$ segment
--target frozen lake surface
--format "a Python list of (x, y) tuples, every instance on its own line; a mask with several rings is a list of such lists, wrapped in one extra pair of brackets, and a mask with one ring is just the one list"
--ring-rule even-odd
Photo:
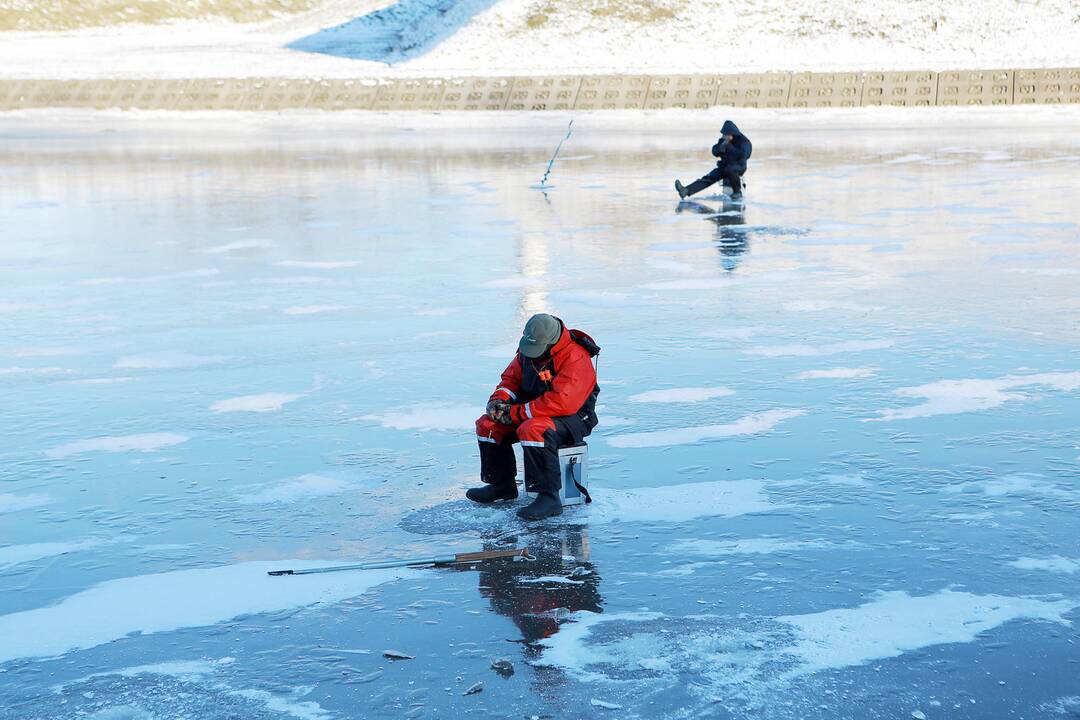
[[(1080, 715), (1080, 142), (1074, 118), (1018, 132), (1025, 108), (976, 130), (962, 127), (990, 115), (924, 114), (906, 130), (849, 116), (736, 116), (755, 144), (744, 213), (708, 197), (678, 205), (671, 184), (707, 172), (718, 115), (579, 116), (546, 194), (533, 189), (566, 125), (559, 116), (461, 120), (406, 115), (349, 117), (10, 116), (0, 120), (0, 423), (0, 718), (97, 720), (419, 718), (1066, 718)], [(594, 503), (546, 524), (523, 525), (509, 508), (476, 508), (461, 497), (478, 472), (473, 426), (530, 313), (550, 310), (599, 341), (600, 422), (589, 444)], [(267, 568), (504, 547), (527, 544), (540, 559), (465, 569), (389, 570), (270, 579)], [(516, 669), (505, 679), (489, 666), (503, 657)], [(416, 657), (392, 662), (388, 648)]]

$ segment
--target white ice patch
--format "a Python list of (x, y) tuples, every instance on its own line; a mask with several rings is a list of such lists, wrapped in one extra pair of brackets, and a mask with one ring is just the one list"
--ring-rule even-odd
[(399, 430), (473, 430), (477, 419), (483, 411), (472, 404), (461, 404), (431, 403), (411, 406), (396, 412), (389, 412), (382, 415), (366, 415), (361, 419), (379, 422), (382, 426)]
[(633, 403), (692, 403), (706, 401), (714, 398), (733, 395), (734, 391), (725, 387), (689, 387), (685, 388), (675, 388), (649, 391), (630, 396), (628, 400)]
[(0, 375), (30, 375), (45, 376), (56, 375), (73, 374), (73, 370), (56, 367), (33, 367), (12, 366), (0, 368)]
[(213, 412), (272, 412), (279, 411), (287, 404), (304, 397), (304, 394), (277, 393), (267, 393), (254, 395), (242, 396), (214, 402), (210, 407)]
[(1069, 500), (1080, 499), (1080, 491), (1069, 488), (1061, 488), (1044, 480), (1041, 476), (1029, 474), (1014, 474), (977, 481), (965, 482), (943, 487), (943, 492), (954, 494), (963, 493), (975, 490), (979, 491), (990, 497), (1002, 497), (1022, 495), (1034, 495)]
[[(704, 682), (695, 684), (710, 692), (733, 696), (775, 691), (799, 677), (825, 670), (857, 666), (937, 645), (975, 641), (978, 635), (1012, 621), (1024, 619), (1069, 624), (1064, 616), (1078, 605), (1070, 600), (1047, 601), (1031, 598), (973, 594), (946, 590), (928, 596), (912, 596), (903, 591), (883, 592), (864, 605), (802, 615), (783, 616), (764, 622), (760, 619), (743, 620), (738, 617), (703, 615), (680, 618), (647, 612), (602, 614), (580, 611), (554, 635), (541, 641), (543, 656), (532, 664), (562, 668), (589, 681), (612, 680), (623, 685), (641, 666), (663, 675), (667, 681), (684, 682), (686, 673), (699, 675)], [(659, 681), (655, 675), (641, 679), (653, 686)], [(595, 632), (600, 625), (611, 626), (602, 632)]]
[(1062, 574), (1072, 574), (1080, 572), (1080, 559), (1069, 558), (1058, 555), (1054, 555), (1047, 558), (1020, 558), (1009, 563), (1010, 566), (1026, 570), (1040, 570)]
[(22, 658), (59, 656), (71, 651), (98, 646), (136, 633), (147, 634), (214, 625), (241, 616), (337, 602), (363, 594), (379, 584), (417, 576), (416, 571), (404, 569), (371, 570), (360, 573), (334, 573), (307, 575), (298, 583), (295, 578), (268, 577), (267, 571), (274, 569), (324, 567), (341, 563), (305, 560), (251, 561), (219, 567), (183, 570), (111, 580), (68, 597), (54, 605), (0, 616), (0, 664)]
[(358, 267), (363, 264), (359, 261), (306, 261), (293, 260), (289, 261), (279, 261), (274, 264), (281, 267), (309, 269), (345, 269)]
[(607, 291), (578, 290), (558, 293), (557, 298), (586, 305), (600, 307), (624, 307), (632, 298), (631, 294), (621, 292)]
[(1080, 389), (1080, 372), (1054, 372), (1029, 375), (1012, 375), (991, 379), (975, 379), (943, 380), (919, 386), (902, 388), (895, 391), (898, 396), (925, 399), (923, 403), (905, 408), (880, 410), (878, 418), (868, 418), (863, 421), (891, 421), (988, 410), (1010, 401), (1029, 399), (1028, 395), (1017, 391), (1023, 388), (1045, 388), (1062, 391), (1075, 391)]
[(316, 701), (301, 701), (288, 696), (276, 695), (263, 690), (253, 689), (245, 689), (231, 692), (235, 695), (263, 703), (265, 707), (273, 712), (280, 713), (304, 720), (330, 720), (335, 716), (320, 706)]
[(607, 438), (607, 443), (614, 447), (631, 448), (662, 447), (691, 444), (706, 440), (753, 435), (769, 432), (782, 422), (806, 414), (803, 410), (784, 409), (767, 411), (744, 416), (732, 423), (669, 429), (665, 430), (614, 435)]
[(61, 347), (25, 347), (12, 350), (4, 353), (13, 357), (24, 358), (65, 357), (82, 354), (86, 352), (80, 348)]
[(201, 252), (208, 254), (224, 254), (239, 251), (258, 249), (266, 249), (274, 247), (274, 243), (267, 240), (245, 240), (241, 241), (236, 241), (203, 249)]
[(515, 357), (518, 350), (518, 342), (512, 342), (476, 352), (478, 356), (492, 358), (502, 359), (508, 362)]
[(122, 536), (115, 538), (92, 538), (80, 541), (68, 542), (33, 543), (0, 547), (0, 570), (43, 559), (129, 541), (130, 537)]
[(873, 306), (844, 301), (811, 300), (784, 303), (784, 310), (792, 312), (817, 312), (838, 310), (863, 313), (884, 310), (883, 306)]
[(349, 310), (352, 306), (331, 304), (323, 305), (293, 306), (286, 308), (283, 312), (287, 315), (308, 315)]
[(232, 356), (220, 355), (200, 355), (174, 351), (164, 351), (139, 355), (121, 357), (112, 367), (119, 369), (173, 369), (192, 368), (223, 363), (231, 360)]
[(866, 341), (846, 341), (821, 345), (793, 344), (774, 346), (757, 346), (749, 348), (744, 351), (749, 354), (767, 357), (781, 357), (785, 356), (802, 357), (827, 356), (837, 354), (850, 353), (889, 348), (893, 346), (895, 342), (888, 340), (870, 340)]
[(137, 378), (130, 376), (115, 376), (113, 377), (89, 378), (74, 380), (64, 381), (65, 384), (86, 385), (99, 385), (118, 384), (133, 381)]
[(90, 452), (105, 452), (112, 453), (136, 451), (141, 452), (152, 452), (186, 442), (190, 437), (174, 433), (162, 432), (130, 435), (126, 436), (106, 436), (77, 441), (59, 446), (45, 451), (47, 457), (55, 459), (65, 458), (74, 455)]
[(47, 494), (34, 494), (24, 495), (6, 494), (0, 493), (0, 513), (14, 512), (43, 506), (52, 502), (52, 500)]
[(129, 277), (125, 276), (115, 277), (105, 277), (82, 280), (79, 284), (92, 286), (103, 285), (148, 284), (181, 279), (189, 279), (213, 276), (219, 274), (220, 270), (211, 268), (160, 275), (155, 275), (139, 277)]
[(539, 277), (521, 276), (511, 276), (481, 283), (480, 287), (494, 289), (509, 289), (529, 287), (536, 284), (540, 283), (543, 279)]
[(870, 367), (857, 368), (843, 367), (837, 368), (806, 371), (799, 373), (794, 378), (798, 380), (815, 379), (856, 379), (874, 377), (878, 368)]
[(322, 476), (314, 474), (306, 474), (296, 478), (256, 492), (238, 497), (238, 502), (242, 504), (256, 504), (291, 503), (296, 501), (341, 494), (349, 487), (349, 483), (341, 479)]
[(770, 502), (765, 492), (765, 484), (763, 480), (749, 479), (745, 480), (677, 484), (660, 487), (628, 489), (609, 489), (604, 492), (603, 502), (594, 503), (589, 509), (589, 523), (596, 524), (607, 522), (666, 522), (679, 523), (707, 517), (730, 517), (776, 510), (786, 506)]
[[(716, 290), (730, 287), (736, 280), (728, 276), (716, 278), (707, 278), (672, 280), (645, 284), (640, 287), (644, 289), (658, 291), (677, 291)], [(709, 243), (706, 247), (713, 247)]]
[(583, 585), (585, 581), (574, 580), (564, 576), (551, 575), (549, 576), (523, 578), (519, 578), (518, 582), (524, 584), (541, 584), (548, 583), (555, 584), (578, 585)]
[(820, 539), (801, 541), (762, 537), (760, 538), (748, 538), (731, 541), (685, 540), (674, 543), (668, 547), (668, 551), (679, 554), (703, 557), (716, 557), (738, 555), (770, 554), (806, 550), (826, 550), (859, 549), (864, 546), (854, 543), (837, 543)]
[(1043, 620), (1068, 625), (1064, 615), (1077, 606), (1069, 600), (1045, 601), (1031, 598), (973, 594), (947, 590), (932, 595), (912, 596), (902, 591), (883, 592), (870, 602), (859, 607), (835, 609), (808, 615), (784, 616), (776, 619), (796, 628), (796, 644), (784, 651), (800, 660), (799, 674), (859, 665), (876, 660), (900, 656), (906, 652), (937, 645), (973, 641), (981, 633), (1017, 619)]

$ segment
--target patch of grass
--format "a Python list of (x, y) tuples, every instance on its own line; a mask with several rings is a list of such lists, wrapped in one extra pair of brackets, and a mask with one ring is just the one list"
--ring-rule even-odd
[(668, 20), (676, 17), (676, 12), (667, 6), (651, 0), (599, 0), (591, 3), (588, 12), (595, 17), (610, 18), (633, 22), (644, 23)]
[(242, 22), (256, 22), (315, 9), (323, 4), (323, 0), (0, 0), (0, 31), (58, 31), (129, 24), (159, 24), (173, 21), (211, 18)]

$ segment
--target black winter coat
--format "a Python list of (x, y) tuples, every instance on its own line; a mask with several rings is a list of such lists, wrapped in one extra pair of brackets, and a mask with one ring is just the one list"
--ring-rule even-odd
[[(712, 148), (712, 154), (718, 158), (717, 166), (731, 169), (741, 174), (745, 173), (747, 166), (747, 162), (752, 152), (752, 143), (731, 120), (726, 120), (722, 126), (721, 137)], [(725, 144), (723, 135), (733, 135), (733, 139)]]

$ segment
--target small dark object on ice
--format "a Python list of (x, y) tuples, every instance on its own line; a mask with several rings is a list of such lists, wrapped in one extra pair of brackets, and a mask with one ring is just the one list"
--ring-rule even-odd
[(562, 505), (560, 500), (557, 496), (544, 492), (539, 492), (531, 504), (517, 511), (517, 515), (526, 520), (541, 520), (550, 517), (562, 514)]
[(491, 668), (495, 670), (502, 677), (507, 678), (511, 676), (515, 673), (515, 669), (511, 661), (504, 658), (496, 660), (491, 663)]
[(382, 651), (383, 656), (392, 660), (410, 660), (415, 657), (392, 649)]
[(478, 682), (466, 690), (463, 694), (463, 696), (473, 695), (479, 693), (483, 690), (483, 682)]

